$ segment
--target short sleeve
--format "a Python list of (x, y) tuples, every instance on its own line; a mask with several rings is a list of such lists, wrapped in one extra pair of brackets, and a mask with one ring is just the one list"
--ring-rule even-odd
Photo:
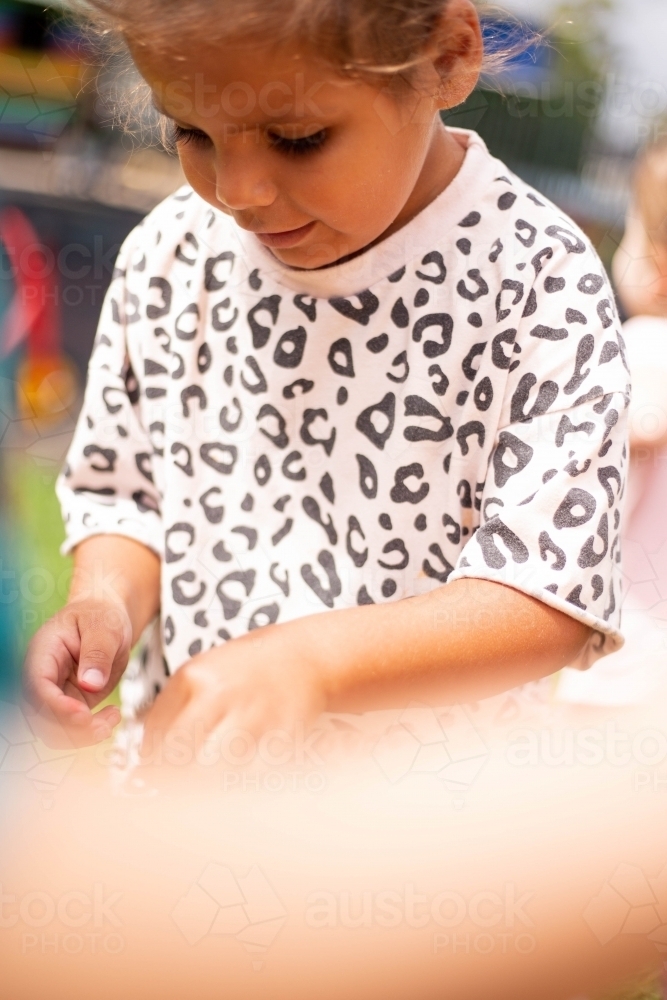
[(509, 332), (515, 346), (503, 410), (480, 503), (480, 525), (462, 552), (451, 580), (463, 577), (483, 578), (512, 586), (579, 620), (596, 630), (574, 665), (582, 668), (624, 644), (620, 629), (622, 512), (628, 451), (627, 440), (629, 377), (613, 296), (600, 261), (576, 231), (561, 228), (552, 243), (532, 258), (535, 282), (526, 298), (518, 328)]
[(65, 524), (66, 538), (62, 550), (65, 555), (86, 538), (101, 534), (121, 534), (133, 539), (161, 554), (163, 548), (159, 495), (153, 476), (153, 448), (141, 420), (139, 389), (132, 362), (131, 338), (132, 322), (138, 318), (138, 302), (126, 285), (128, 262), (132, 256), (138, 230), (134, 230), (121, 249), (110, 287), (106, 296), (90, 361), (83, 405), (66, 461), (56, 486)]

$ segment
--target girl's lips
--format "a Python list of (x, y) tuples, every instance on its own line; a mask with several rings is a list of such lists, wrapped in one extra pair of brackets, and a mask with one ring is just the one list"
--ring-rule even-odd
[(309, 234), (316, 222), (312, 222), (293, 230), (274, 233), (256, 233), (257, 238), (267, 247), (285, 248), (294, 246), (301, 242), (305, 236)]

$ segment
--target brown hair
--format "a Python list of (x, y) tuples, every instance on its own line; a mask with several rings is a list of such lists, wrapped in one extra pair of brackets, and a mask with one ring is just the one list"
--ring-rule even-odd
[[(111, 87), (103, 86), (102, 104), (109, 110), (108, 123), (119, 127), (142, 143), (159, 143), (171, 153), (175, 152), (171, 123), (153, 110), (149, 88), (136, 74), (124, 39), (128, 34), (142, 41), (171, 48), (180, 40), (200, 37), (203, 26), (208, 44), (233, 39), (235, 43), (251, 45), (270, 38), (276, 45), (295, 41), (316, 54), (343, 75), (377, 82), (379, 76), (396, 86), (397, 94), (413, 88), (415, 75), (436, 25), (446, 10), (450, 0), (73, 0), (75, 13), (90, 27), (91, 41), (101, 48), (102, 64), (111, 55), (116, 65)], [(473, 0), (481, 13), (491, 15), (502, 27), (485, 31), (484, 73), (494, 74), (504, 70), (511, 59), (542, 40), (538, 34), (483, 0)], [(118, 56), (126, 71), (119, 72)]]
[[(207, 41), (214, 42), (227, 38), (248, 42), (269, 38), (278, 43), (296, 40), (313, 51), (345, 75), (401, 76), (407, 80), (423, 58), (423, 53), (438, 21), (447, 7), (449, 0), (79, 0), (79, 8), (107, 41), (120, 40), (126, 32), (150, 40), (151, 45), (195, 35), (205, 26)], [(515, 20), (513, 30), (502, 32), (498, 38), (487, 37), (485, 68), (488, 72), (498, 71), (511, 58), (535, 42), (537, 36)], [(479, 2), (481, 10), (493, 8)]]
[(652, 243), (667, 247), (667, 141), (663, 141), (647, 148), (639, 160), (635, 176), (635, 196), (645, 229)]

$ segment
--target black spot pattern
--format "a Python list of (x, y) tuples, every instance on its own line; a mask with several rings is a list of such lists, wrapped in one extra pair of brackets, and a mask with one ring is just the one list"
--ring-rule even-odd
[(401, 599), (464, 576), (498, 580), (539, 596), (604, 633), (584, 653), (583, 665), (618, 643), (619, 543), (624, 486), (627, 382), (613, 299), (602, 265), (580, 231), (515, 177), (499, 177), (498, 166), (474, 139), (475, 158), (464, 197), (444, 226), (435, 219), (407, 258), (358, 287), (354, 261), (310, 274), (282, 269), (223, 216), (185, 189), (159, 206), (128, 239), (121, 252), (92, 355), (86, 401), (58, 488), (70, 545), (99, 532), (125, 533), (163, 554), (162, 653), (151, 682), (151, 691), (191, 656), (245, 632), (321, 610)]

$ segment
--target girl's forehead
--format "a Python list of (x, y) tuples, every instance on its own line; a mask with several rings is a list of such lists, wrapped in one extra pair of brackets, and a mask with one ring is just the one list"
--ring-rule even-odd
[(213, 81), (226, 84), (242, 80), (269, 83), (298, 75), (342, 87), (348, 87), (356, 81), (343, 75), (315, 53), (297, 45), (272, 45), (269, 41), (241, 42), (233, 41), (210, 43), (203, 39), (185, 39), (169, 44), (153, 45), (148, 41), (128, 38), (127, 42), (133, 57), (141, 69), (158, 78), (188, 81), (204, 76)]
[(289, 103), (292, 110), (302, 109), (301, 117), (314, 113), (323, 118), (337, 114), (342, 107), (360, 100), (365, 85), (359, 81), (345, 76), (316, 55), (295, 47), (254, 44), (203, 44), (194, 40), (158, 47), (127, 40), (130, 50), (138, 68), (153, 90), (156, 105), (167, 114), (174, 114), (187, 94), (203, 107), (222, 97), (233, 108), (248, 108), (253, 94), (257, 107), (266, 107), (270, 118), (287, 106), (286, 99), (291, 98)]
[(252, 48), (248, 45), (200, 46), (186, 44), (169, 49), (158, 49), (148, 46), (130, 47), (137, 66), (153, 91), (153, 102), (158, 111), (178, 121), (189, 123), (196, 121), (199, 127), (206, 127), (205, 123), (224, 120), (260, 126), (266, 123), (315, 122), (322, 126), (337, 120), (342, 115), (359, 114), (376, 94), (368, 85), (341, 75), (321, 59), (306, 54), (268, 46)]

